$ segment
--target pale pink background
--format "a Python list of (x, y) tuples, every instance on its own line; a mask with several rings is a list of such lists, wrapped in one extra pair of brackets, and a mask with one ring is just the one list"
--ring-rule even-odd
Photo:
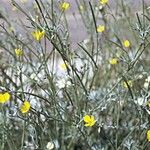
[[(85, 39), (86, 39), (87, 36), (85, 31), (84, 26), (81, 20), (81, 18), (77, 10), (77, 8), (75, 0), (65, 0), (71, 3), (71, 8), (67, 13), (67, 17), (69, 24), (70, 33), (72, 45), (75, 45), (76, 47), (76, 43), (77, 43)], [(2, 9), (8, 16), (14, 20), (18, 17), (22, 18), (24, 21), (27, 18), (23, 18), (22, 17), (18, 12), (17, 15), (15, 11), (12, 11), (12, 5), (10, 4), (11, 0), (0, 0), (0, 13)], [(133, 10), (133, 13), (139, 11), (141, 11), (142, 5), (141, 6), (142, 0), (125, 0), (124, 2), (128, 3), (132, 6)], [(117, 0), (109, 0), (109, 5), (111, 6), (112, 10), (115, 9), (115, 4)], [(33, 0), (28, 0), (28, 3), (23, 5), (26, 7), (26, 8), (32, 4), (30, 3), (35, 1)], [(150, 0), (145, 0), (147, 6), (150, 6)], [(74, 13), (76, 17), (78, 21), (78, 23), (73, 16)], [(95, 0), (90, 0), (91, 3), (93, 2), (91, 1), (97, 1)], [(15, 0), (18, 2), (21, 0)], [(51, 0), (46, 0), (49, 1)], [(59, 1), (61, 0), (56, 0)]]

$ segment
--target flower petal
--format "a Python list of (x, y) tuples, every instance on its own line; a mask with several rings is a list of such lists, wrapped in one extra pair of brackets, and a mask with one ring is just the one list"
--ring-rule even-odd
[(87, 122), (84, 126), (88, 127), (89, 126), (91, 125), (88, 123)]
[(92, 120), (91, 119), (89, 115), (85, 115), (83, 118), (84, 122), (88, 123)]

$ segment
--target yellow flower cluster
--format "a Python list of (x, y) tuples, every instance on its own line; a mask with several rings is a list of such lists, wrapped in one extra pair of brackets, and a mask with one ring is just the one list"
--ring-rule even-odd
[(86, 115), (83, 117), (83, 119), (85, 123), (86, 128), (87, 127), (91, 127), (95, 124), (96, 120), (95, 121), (94, 116), (90, 115), (92, 116)]
[[(9, 101), (11, 96), (8, 92), (4, 92), (6, 93), (0, 93), (0, 103), (3, 104)], [(21, 105), (20, 109), (22, 113), (27, 113), (29, 110), (31, 106), (30, 104), (26, 99), (22, 105)]]
[(4, 104), (4, 103), (8, 102), (10, 98), (10, 94), (7, 92), (3, 93), (0, 93), (0, 103)]
[(28, 102), (26, 99), (22, 105), (21, 105), (20, 109), (23, 114), (28, 112), (31, 106), (29, 102)]
[(45, 33), (44, 29), (43, 31), (37, 30), (36, 30), (31, 33), (35, 40), (39, 41), (44, 37)]

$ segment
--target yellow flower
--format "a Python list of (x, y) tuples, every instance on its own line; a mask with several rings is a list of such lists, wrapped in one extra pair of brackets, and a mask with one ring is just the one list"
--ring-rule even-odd
[(95, 124), (96, 120), (95, 121), (94, 116), (85, 115), (83, 118), (83, 119), (85, 123), (86, 128), (87, 127), (91, 127)]
[(123, 86), (126, 88), (128, 88), (127, 84), (128, 82), (128, 84), (131, 88), (133, 84), (131, 79), (130, 81), (129, 79), (129, 82), (128, 80), (126, 84), (126, 82), (123, 82)]
[(65, 63), (61, 63), (59, 66), (61, 70), (66, 70), (68, 66), (67, 62)]
[(107, 4), (108, 2), (108, 0), (100, 0), (100, 3), (103, 4)]
[(100, 33), (105, 31), (105, 26), (103, 25), (99, 25), (97, 28), (97, 32), (101, 32)]
[(26, 99), (22, 105), (21, 105), (20, 109), (22, 113), (27, 113), (29, 110), (31, 106), (29, 102), (28, 102)]
[(148, 100), (147, 104), (150, 109), (150, 100)]
[(148, 130), (147, 133), (147, 138), (150, 143), (150, 130)]
[(130, 43), (129, 40), (125, 40), (123, 43), (123, 46), (127, 48), (130, 47)]
[(118, 59), (117, 58), (113, 58), (109, 60), (109, 63), (112, 65), (116, 65), (118, 63)]
[(61, 3), (60, 8), (64, 11), (68, 10), (70, 7), (70, 3), (66, 2), (62, 2), (64, 3)]
[(4, 104), (5, 103), (8, 101), (9, 101), (10, 97), (10, 94), (7, 92), (3, 93), (4, 94), (0, 93), (0, 103)]
[(16, 56), (22, 56), (23, 54), (23, 50), (18, 48), (18, 50), (16, 47), (15, 52)]
[(43, 38), (45, 34), (45, 33), (44, 29), (43, 31), (37, 30), (35, 31), (34, 31), (31, 33), (32, 35), (35, 39), (36, 40), (38, 41), (42, 39), (40, 38)]

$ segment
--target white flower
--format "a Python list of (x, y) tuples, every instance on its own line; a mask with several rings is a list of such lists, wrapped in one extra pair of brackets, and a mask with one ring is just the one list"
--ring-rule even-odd
[(34, 80), (38, 80), (37, 74), (33, 73), (30, 75), (30, 79)]
[(143, 75), (141, 74), (137, 77), (140, 79), (144, 78), (143, 77)]
[(43, 122), (46, 121), (46, 117), (44, 115), (40, 114), (40, 118)]
[(150, 76), (148, 76), (147, 81), (148, 82), (150, 82)]
[(87, 39), (83, 40), (84, 45), (85, 44), (87, 44), (91, 41), (88, 39)]
[(71, 82), (70, 81), (66, 81), (68, 80), (64, 78), (59, 80), (58, 80), (56, 84), (56, 86), (59, 86), (57, 87), (61, 89), (67, 87), (71, 85)]
[(144, 88), (147, 89), (148, 89), (149, 85), (149, 82), (145, 82), (144, 84)]
[(135, 102), (135, 103), (141, 106), (145, 104), (145, 102), (144, 98), (140, 97), (136, 99), (138, 100), (136, 101)]
[(48, 142), (46, 146), (47, 150), (50, 150), (54, 149), (54, 143), (52, 142)]
[(101, 127), (98, 128), (98, 133), (102, 132), (101, 131)]

